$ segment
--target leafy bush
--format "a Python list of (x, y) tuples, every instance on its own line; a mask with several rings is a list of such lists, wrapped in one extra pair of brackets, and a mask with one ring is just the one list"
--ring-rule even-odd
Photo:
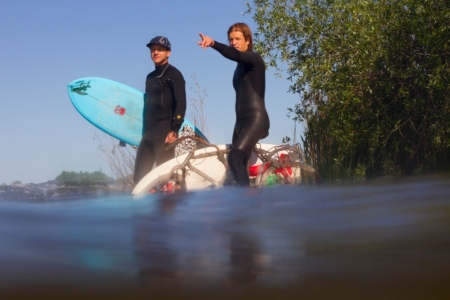
[(450, 170), (450, 2), (445, 0), (351, 1), (321, 1), (254, 0), (254, 5), (249, 7), (249, 13), (253, 12), (257, 26), (255, 50), (262, 54), (269, 66), (277, 67), (281, 60), (288, 64), (287, 72), (292, 83), (289, 91), (300, 94), (300, 103), (289, 109), (295, 120), (304, 122), (306, 128), (303, 137), (305, 152), (322, 175), (329, 180), (353, 180), (388, 175), (401, 175)]
[(98, 185), (105, 185), (114, 183), (113, 179), (100, 171), (96, 171), (91, 173), (87, 172), (70, 172), (64, 171), (54, 179), (61, 184), (69, 186), (75, 186)]

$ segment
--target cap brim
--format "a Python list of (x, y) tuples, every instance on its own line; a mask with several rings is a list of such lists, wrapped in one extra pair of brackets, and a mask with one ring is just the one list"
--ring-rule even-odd
[(156, 43), (148, 43), (146, 46), (150, 48), (151, 45), (154, 44), (159, 45), (163, 47), (169, 51), (171, 51), (171, 49), (163, 45)]

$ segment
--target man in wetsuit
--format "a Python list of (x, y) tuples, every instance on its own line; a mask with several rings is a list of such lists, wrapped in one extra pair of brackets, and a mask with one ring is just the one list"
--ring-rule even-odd
[(259, 140), (268, 136), (268, 132), (270, 125), (269, 118), (266, 110), (264, 97), (265, 93), (265, 65), (260, 55), (252, 51), (252, 34), (250, 28), (244, 23), (236, 23), (229, 28), (228, 33), (228, 37), (230, 46), (215, 41), (211, 38), (200, 33), (202, 41), (197, 43), (203, 48), (211, 47), (227, 58), (238, 63), (233, 76), (233, 85), (236, 92), (236, 102), (235, 106), (236, 116), (236, 121), (233, 133), (232, 144), (232, 148), (228, 156), (228, 162), (232, 171), (235, 176), (236, 184), (240, 186), (249, 186), (250, 184), (247, 167), (247, 163), (251, 156), (252, 150)]
[(150, 41), (147, 45), (150, 49), (150, 56), (155, 65), (155, 70), (147, 75), (145, 91), (146, 95), (145, 99), (143, 116), (144, 120), (143, 137), (139, 146), (136, 157), (134, 175), (134, 182), (137, 184), (146, 174), (150, 172), (154, 164), (159, 165), (173, 158), (174, 158), (174, 148), (165, 151), (165, 148), (168, 144), (174, 142), (178, 137), (178, 132), (184, 120), (186, 108), (186, 102), (185, 81), (180, 71), (168, 63), (171, 52), (171, 45), (168, 39), (162, 36), (157, 36)]

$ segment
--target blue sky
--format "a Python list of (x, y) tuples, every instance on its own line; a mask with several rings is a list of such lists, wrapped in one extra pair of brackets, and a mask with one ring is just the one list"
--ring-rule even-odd
[[(102, 77), (121, 82), (140, 90), (144, 90), (145, 78), (154, 68), (145, 45), (154, 36), (163, 35), (168, 37), (172, 45), (171, 63), (181, 71), (185, 77), (188, 97), (195, 96), (191, 89), (195, 86), (191, 76), (195, 74), (197, 81), (207, 92), (205, 107), (210, 141), (217, 144), (230, 143), (235, 118), (232, 79), (235, 63), (225, 59), (213, 49), (202, 50), (197, 44), (199, 31), (225, 44), (227, 27), (236, 22), (245, 22), (255, 29), (251, 15), (241, 14), (246, 10), (245, 1), (239, 0), (218, 1), (204, 0), (193, 1), (169, 0), (165, 1), (141, 0), (114, 1), (98, 0), (59, 1), (51, 0), (30, 1), (22, 0), (1, 0), (0, 5), (0, 98), (2, 114), (0, 120), (0, 184), (20, 180), (24, 183), (38, 183), (53, 179), (63, 171), (90, 172), (101, 170), (110, 175), (109, 167), (103, 160), (94, 137), (95, 132), (102, 134), (76, 112), (69, 99), (66, 88), (68, 83), (78, 78), (91, 76)], [(262, 142), (280, 144), (283, 136), (293, 134), (294, 123), (286, 117), (288, 107), (293, 107), (299, 100), (298, 96), (288, 93), (289, 82), (274, 75), (275, 69), (268, 69), (266, 76), (266, 105), (271, 121), (270, 136)]]

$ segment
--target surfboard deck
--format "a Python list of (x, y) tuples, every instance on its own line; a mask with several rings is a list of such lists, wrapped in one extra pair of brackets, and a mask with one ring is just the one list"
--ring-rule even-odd
[[(88, 121), (93, 125), (108, 134), (132, 146), (138, 146), (142, 138), (143, 126), (143, 113), (145, 94), (137, 89), (115, 81), (98, 77), (84, 77), (69, 83), (67, 88), (70, 100), (78, 112)], [(206, 136), (196, 127), (189, 120), (185, 119), (179, 131), (179, 136), (193, 135), (207, 140)], [(178, 145), (175, 151), (176, 155), (183, 153), (191, 146), (188, 140), (183, 147)], [(196, 141), (189, 140), (191, 143)]]
[[(175, 167), (181, 164), (186, 158), (188, 154), (184, 154), (169, 161), (155, 168), (146, 175), (135, 187), (132, 192), (133, 195), (140, 196), (144, 195), (153, 188), (161, 183), (161, 179)], [(230, 170), (226, 170), (224, 164), (218, 160), (217, 156), (216, 155), (208, 157), (191, 160), (190, 162), (193, 166), (206, 174), (216, 181), (222, 186), (232, 185), (234, 178)], [(190, 171), (186, 178), (186, 191), (189, 191), (213, 188), (214, 184), (194, 172)], [(218, 150), (214, 147), (207, 147), (195, 151), (195, 155), (213, 153)], [(250, 168), (258, 166), (262, 164), (261, 160), (253, 153), (249, 163)], [(259, 144), (261, 149), (268, 150), (273, 149), (277, 145), (269, 144)], [(231, 144), (223, 144), (217, 146), (221, 150), (231, 149)], [(224, 158), (228, 158), (226, 154)]]

